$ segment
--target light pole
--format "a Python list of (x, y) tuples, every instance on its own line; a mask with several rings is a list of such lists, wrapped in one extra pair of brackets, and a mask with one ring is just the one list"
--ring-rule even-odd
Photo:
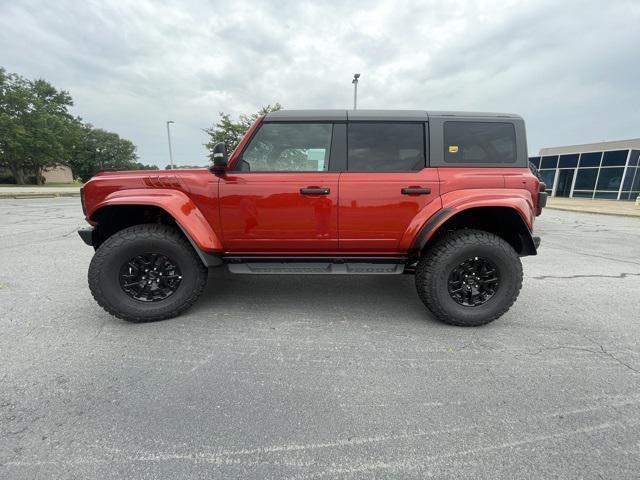
[(166, 122), (168, 141), (169, 149), (170, 161), (170, 165), (171, 169), (174, 169), (171, 141), (170, 130), (170, 124), (175, 123), (174, 121), (168, 121)]
[(360, 76), (360, 74), (359, 73), (355, 73), (352, 82), (354, 85), (354, 105), (353, 110), (357, 109), (357, 92), (358, 80)]

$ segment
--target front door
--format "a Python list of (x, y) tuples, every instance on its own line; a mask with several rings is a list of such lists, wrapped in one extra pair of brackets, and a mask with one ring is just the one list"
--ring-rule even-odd
[(366, 253), (398, 253), (399, 243), (410, 222), (426, 206), (439, 196), (438, 170), (426, 168), (425, 141), (425, 123), (369, 123), (353, 122), (348, 124), (347, 140), (347, 171), (340, 176), (339, 220), (340, 248), (341, 252)]
[(329, 123), (263, 123), (244, 151), (232, 170), (221, 177), (219, 185), (220, 213), (222, 232), (227, 252), (232, 254), (253, 253), (318, 253), (335, 251), (338, 247), (338, 229), (337, 210), (339, 173), (328, 172), (333, 125)]

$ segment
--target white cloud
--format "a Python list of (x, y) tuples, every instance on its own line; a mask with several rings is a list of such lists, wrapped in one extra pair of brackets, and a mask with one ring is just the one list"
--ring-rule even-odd
[(95, 125), (112, 130), (137, 143), (142, 162), (166, 165), (168, 158), (164, 120), (176, 120), (172, 130), (176, 162), (205, 164), (203, 128), (216, 121), (218, 112), (250, 113), (262, 105), (278, 101), (288, 108), (348, 108), (352, 100), (351, 74), (360, 71), (359, 107), (507, 111), (522, 114), (528, 123), (530, 151), (545, 146), (639, 136), (640, 112), (636, 105), (640, 80), (640, 6), (635, 1), (476, 1), (303, 2), (299, 1), (257, 2), (155, 2), (144, 0), (112, 2), (6, 2), (0, 5), (0, 65), (24, 76), (46, 78), (59, 87), (69, 90), (76, 103), (75, 112)]

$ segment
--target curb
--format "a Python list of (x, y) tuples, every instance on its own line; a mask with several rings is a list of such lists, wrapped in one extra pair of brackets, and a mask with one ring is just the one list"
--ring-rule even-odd
[(640, 214), (627, 213), (621, 212), (608, 212), (589, 210), (568, 207), (558, 206), (552, 206), (548, 205), (543, 209), (549, 209), (574, 212), (596, 214), (614, 216), (624, 217), (631, 218), (636, 218), (640, 219)]
[(46, 193), (22, 193), (16, 194), (0, 193), (0, 199), (17, 199), (40, 198), (45, 198), (68, 197), (79, 197), (81, 193), (77, 192), (70, 192), (50, 193)]

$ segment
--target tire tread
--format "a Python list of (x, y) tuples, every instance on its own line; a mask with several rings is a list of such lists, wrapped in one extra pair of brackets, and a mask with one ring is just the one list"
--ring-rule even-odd
[[(522, 287), (523, 275), (520, 260), (512, 246), (499, 236), (486, 231), (470, 229), (453, 230), (446, 234), (433, 245), (418, 263), (415, 276), (416, 287), (420, 298), (427, 308), (441, 321), (448, 324), (458, 326), (479, 326), (492, 322), (507, 312), (515, 301)], [(449, 314), (436, 299), (434, 290), (430, 284), (437, 274), (438, 262), (446, 255), (453, 251), (469, 246), (473, 246), (479, 244), (493, 246), (501, 250), (518, 265), (516, 282), (514, 292), (510, 299), (492, 315), (476, 322), (463, 321)]]
[[(112, 235), (98, 248), (91, 261), (88, 273), (88, 281), (90, 290), (94, 299), (105, 311), (118, 318), (131, 322), (137, 323), (157, 321), (175, 317), (186, 311), (198, 300), (207, 282), (207, 269), (198, 257), (189, 241), (174, 228), (168, 225), (156, 224), (139, 224), (119, 231)], [(191, 259), (198, 273), (197, 284), (185, 301), (171, 309), (166, 311), (144, 316), (127, 314), (118, 310), (107, 301), (101, 287), (100, 273), (104, 265), (111, 257), (116, 250), (137, 239), (160, 240), (173, 242), (177, 247), (186, 249), (192, 253)]]

